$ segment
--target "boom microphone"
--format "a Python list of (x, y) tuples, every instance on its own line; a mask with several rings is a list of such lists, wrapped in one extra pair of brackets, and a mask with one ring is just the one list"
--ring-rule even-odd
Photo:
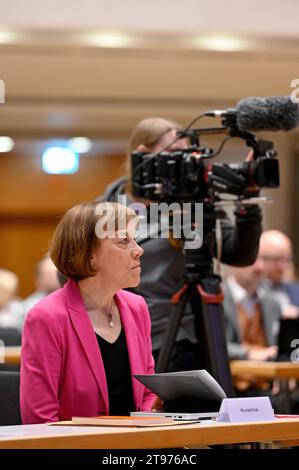
[(233, 117), (238, 128), (242, 131), (260, 131), (264, 130), (271, 131), (276, 131), (281, 130), (288, 131), (298, 126), (299, 122), (299, 108), (297, 103), (292, 101), (289, 96), (277, 96), (268, 98), (246, 98), (241, 100), (237, 103), (236, 108), (229, 109), (224, 111), (213, 111), (205, 113), (208, 116), (219, 116), (224, 118), (224, 124), (230, 126)]

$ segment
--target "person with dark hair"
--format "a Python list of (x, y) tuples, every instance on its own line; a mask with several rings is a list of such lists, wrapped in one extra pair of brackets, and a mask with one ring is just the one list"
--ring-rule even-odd
[[(144, 297), (149, 307), (152, 324), (153, 353), (156, 360), (158, 356), (163, 342), (163, 338), (169, 319), (171, 311), (171, 297), (178, 291), (182, 284), (185, 272), (185, 262), (181, 243), (177, 243), (177, 240), (162, 238), (149, 238), (137, 239), (144, 250), (144, 255), (142, 259), (142, 278), (141, 283), (135, 291)], [(151, 153), (158, 153), (164, 151), (186, 150), (188, 146), (185, 138), (177, 139), (177, 132), (182, 126), (172, 121), (158, 117), (141, 120), (132, 133), (128, 148), (127, 163), (127, 175), (110, 184), (103, 195), (97, 199), (104, 201), (118, 201), (121, 196), (126, 196), (126, 202), (129, 206), (134, 200), (132, 193), (130, 168), (131, 152), (136, 151)], [(230, 265), (244, 266), (254, 263), (258, 249), (262, 218), (260, 208), (256, 205), (239, 207), (235, 212), (236, 220), (234, 227), (225, 213), (221, 211), (222, 248), (221, 261)], [(172, 353), (172, 358), (169, 370), (173, 371), (184, 370), (190, 370), (198, 368), (198, 358), (199, 352), (198, 341), (195, 331), (194, 317), (189, 306), (186, 310), (180, 325)], [(204, 244), (209, 253), (216, 254), (215, 232), (211, 234), (204, 233)]]
[(23, 424), (68, 420), (73, 416), (128, 415), (131, 411), (150, 410), (155, 398), (153, 394), (133, 378), (133, 374), (150, 374), (154, 372), (154, 361), (152, 355), (149, 312), (143, 298), (123, 289), (136, 287), (140, 281), (140, 258), (144, 252), (134, 239), (138, 219), (131, 209), (116, 203), (103, 203), (89, 202), (76, 205), (64, 215), (55, 232), (50, 252), (56, 268), (69, 279), (63, 287), (41, 300), (26, 316), (23, 334), (21, 370), (20, 399), (22, 420)]

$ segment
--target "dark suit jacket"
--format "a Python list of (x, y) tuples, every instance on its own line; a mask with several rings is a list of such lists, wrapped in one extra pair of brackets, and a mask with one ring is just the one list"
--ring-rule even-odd
[[(225, 297), (223, 305), (224, 311), (225, 326), (229, 358), (232, 359), (246, 359), (247, 355), (246, 350), (242, 344), (242, 338), (240, 328), (238, 323), (236, 307), (228, 284), (224, 284), (224, 293)], [(262, 298), (260, 302), (263, 323), (267, 344), (267, 346), (271, 346), (277, 344), (277, 335), (279, 327), (279, 320), (281, 316), (281, 312), (279, 304), (266, 294)]]
[(287, 282), (289, 283), (284, 283), (284, 286), (287, 293), (289, 297), (292, 304), (298, 307), (299, 307), (299, 283), (297, 282)]

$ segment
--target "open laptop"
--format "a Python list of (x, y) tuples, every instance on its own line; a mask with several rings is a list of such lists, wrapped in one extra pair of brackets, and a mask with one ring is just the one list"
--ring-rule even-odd
[(185, 421), (185, 420), (189, 421), (191, 420), (196, 421), (207, 420), (218, 417), (218, 412), (196, 413), (188, 413), (182, 412), (184, 413), (176, 412), (169, 412), (161, 410), (156, 410), (158, 411), (144, 412), (131, 412), (130, 414), (131, 416), (160, 417), (169, 417), (175, 420), (181, 420)]
[[(280, 319), (280, 327), (278, 335), (278, 360), (282, 360), (289, 361), (291, 360), (291, 355), (295, 347), (298, 347), (299, 343), (299, 318), (295, 319)], [(297, 344), (291, 343), (296, 339), (298, 340)]]
[(187, 371), (164, 373), (145, 375), (134, 375), (135, 378), (152, 391), (164, 401), (164, 411), (142, 412), (132, 412), (131, 415), (156, 416), (160, 416), (171, 417), (177, 420), (199, 420), (216, 418), (223, 398), (227, 398), (225, 392), (212, 376), (205, 370), (196, 370), (194, 371)]

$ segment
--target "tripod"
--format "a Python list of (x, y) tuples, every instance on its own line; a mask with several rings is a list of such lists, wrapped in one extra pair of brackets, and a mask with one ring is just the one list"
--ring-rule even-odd
[(198, 340), (200, 353), (198, 359), (198, 368), (203, 368), (209, 371), (213, 377), (217, 380), (229, 397), (234, 396), (234, 392), (230, 370), (224, 328), (223, 309), (222, 305), (223, 295), (220, 285), (220, 277), (213, 274), (213, 247), (215, 239), (213, 233), (215, 217), (213, 208), (204, 214), (204, 232), (204, 241), (202, 247), (195, 250), (185, 249), (185, 261), (186, 271), (184, 283), (181, 289), (171, 297), (173, 306), (158, 359), (156, 368), (156, 372), (166, 372), (182, 317), (184, 314), (187, 303), (190, 302), (194, 318), (196, 335)]

